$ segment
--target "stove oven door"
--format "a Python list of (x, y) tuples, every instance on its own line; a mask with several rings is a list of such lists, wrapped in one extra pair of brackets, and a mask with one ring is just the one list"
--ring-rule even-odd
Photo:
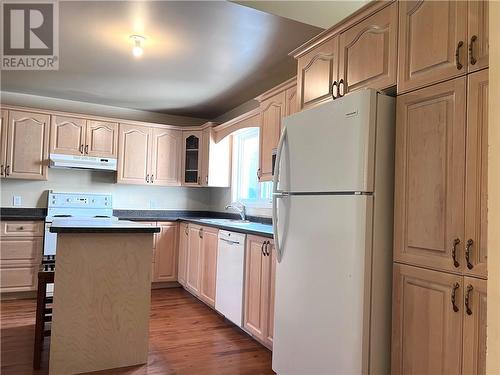
[(56, 253), (57, 234), (55, 233), (51, 233), (50, 230), (51, 223), (46, 221), (45, 225), (44, 244), (43, 256), (50, 255), (55, 255)]

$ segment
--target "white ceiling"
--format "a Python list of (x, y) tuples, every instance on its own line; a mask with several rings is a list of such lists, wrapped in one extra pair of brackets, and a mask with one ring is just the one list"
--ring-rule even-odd
[[(295, 74), (295, 62), (287, 55), (290, 51), (320, 32), (319, 28), (225, 1), (61, 1), (60, 6), (60, 71), (3, 71), (1, 83), (1, 90), (144, 110), (208, 118), (212, 118), (254, 97), (263, 91)], [(144, 55), (138, 59), (132, 56), (130, 34), (145, 34)]]

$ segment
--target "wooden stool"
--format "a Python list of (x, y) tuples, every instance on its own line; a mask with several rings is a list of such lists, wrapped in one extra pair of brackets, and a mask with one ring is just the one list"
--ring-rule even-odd
[(36, 313), (35, 332), (34, 348), (33, 367), (35, 369), (40, 369), (41, 360), (41, 356), (43, 348), (43, 341), (45, 336), (50, 336), (50, 328), (45, 330), (45, 322), (51, 322), (52, 318), (52, 308), (47, 306), (53, 302), (53, 296), (47, 296), (47, 284), (54, 283), (54, 271), (38, 271), (38, 278), (37, 301)]

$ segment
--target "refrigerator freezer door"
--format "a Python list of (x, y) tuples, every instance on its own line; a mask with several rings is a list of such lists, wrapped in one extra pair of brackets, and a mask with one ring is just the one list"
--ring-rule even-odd
[[(373, 197), (365, 195), (325, 195), (315, 196), (295, 195), (280, 199), (278, 212), (280, 220), (279, 230), (284, 251), (282, 261), (277, 264), (275, 304), (275, 324), (273, 348), (273, 370), (280, 375), (304, 375), (361, 374), (368, 362), (368, 357), (371, 265), (371, 218)], [(314, 213), (313, 221), (308, 213)]]
[(283, 147), (280, 169), (279, 183), (279, 190), (290, 192), (373, 192), (373, 177), (374, 171), (377, 94), (374, 90), (359, 90), (342, 98), (296, 114), (284, 119), (284, 124), (287, 129), (287, 135)]

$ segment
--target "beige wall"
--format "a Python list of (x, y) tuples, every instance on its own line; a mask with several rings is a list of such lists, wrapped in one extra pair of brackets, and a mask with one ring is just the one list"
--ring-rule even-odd
[(22, 207), (47, 207), (47, 191), (51, 189), (56, 191), (71, 192), (102, 192), (114, 194), (114, 208), (121, 209), (171, 209), (204, 210), (209, 209), (210, 197), (210, 189), (204, 188), (164, 187), (153, 186), (119, 185), (114, 183), (114, 173), (57, 169), (49, 169), (49, 181), (2, 180), (0, 184), (1, 196), (1, 207), (13, 207), (13, 195), (22, 196)]
[(500, 24), (498, 20), (500, 16), (500, 2), (493, 0), (490, 4), (490, 38), (489, 43), (490, 47), (489, 74), (489, 134), (488, 189), (488, 313), (487, 374), (494, 375), (500, 374), (500, 230), (500, 126), (500, 108), (497, 101), (500, 96)]

